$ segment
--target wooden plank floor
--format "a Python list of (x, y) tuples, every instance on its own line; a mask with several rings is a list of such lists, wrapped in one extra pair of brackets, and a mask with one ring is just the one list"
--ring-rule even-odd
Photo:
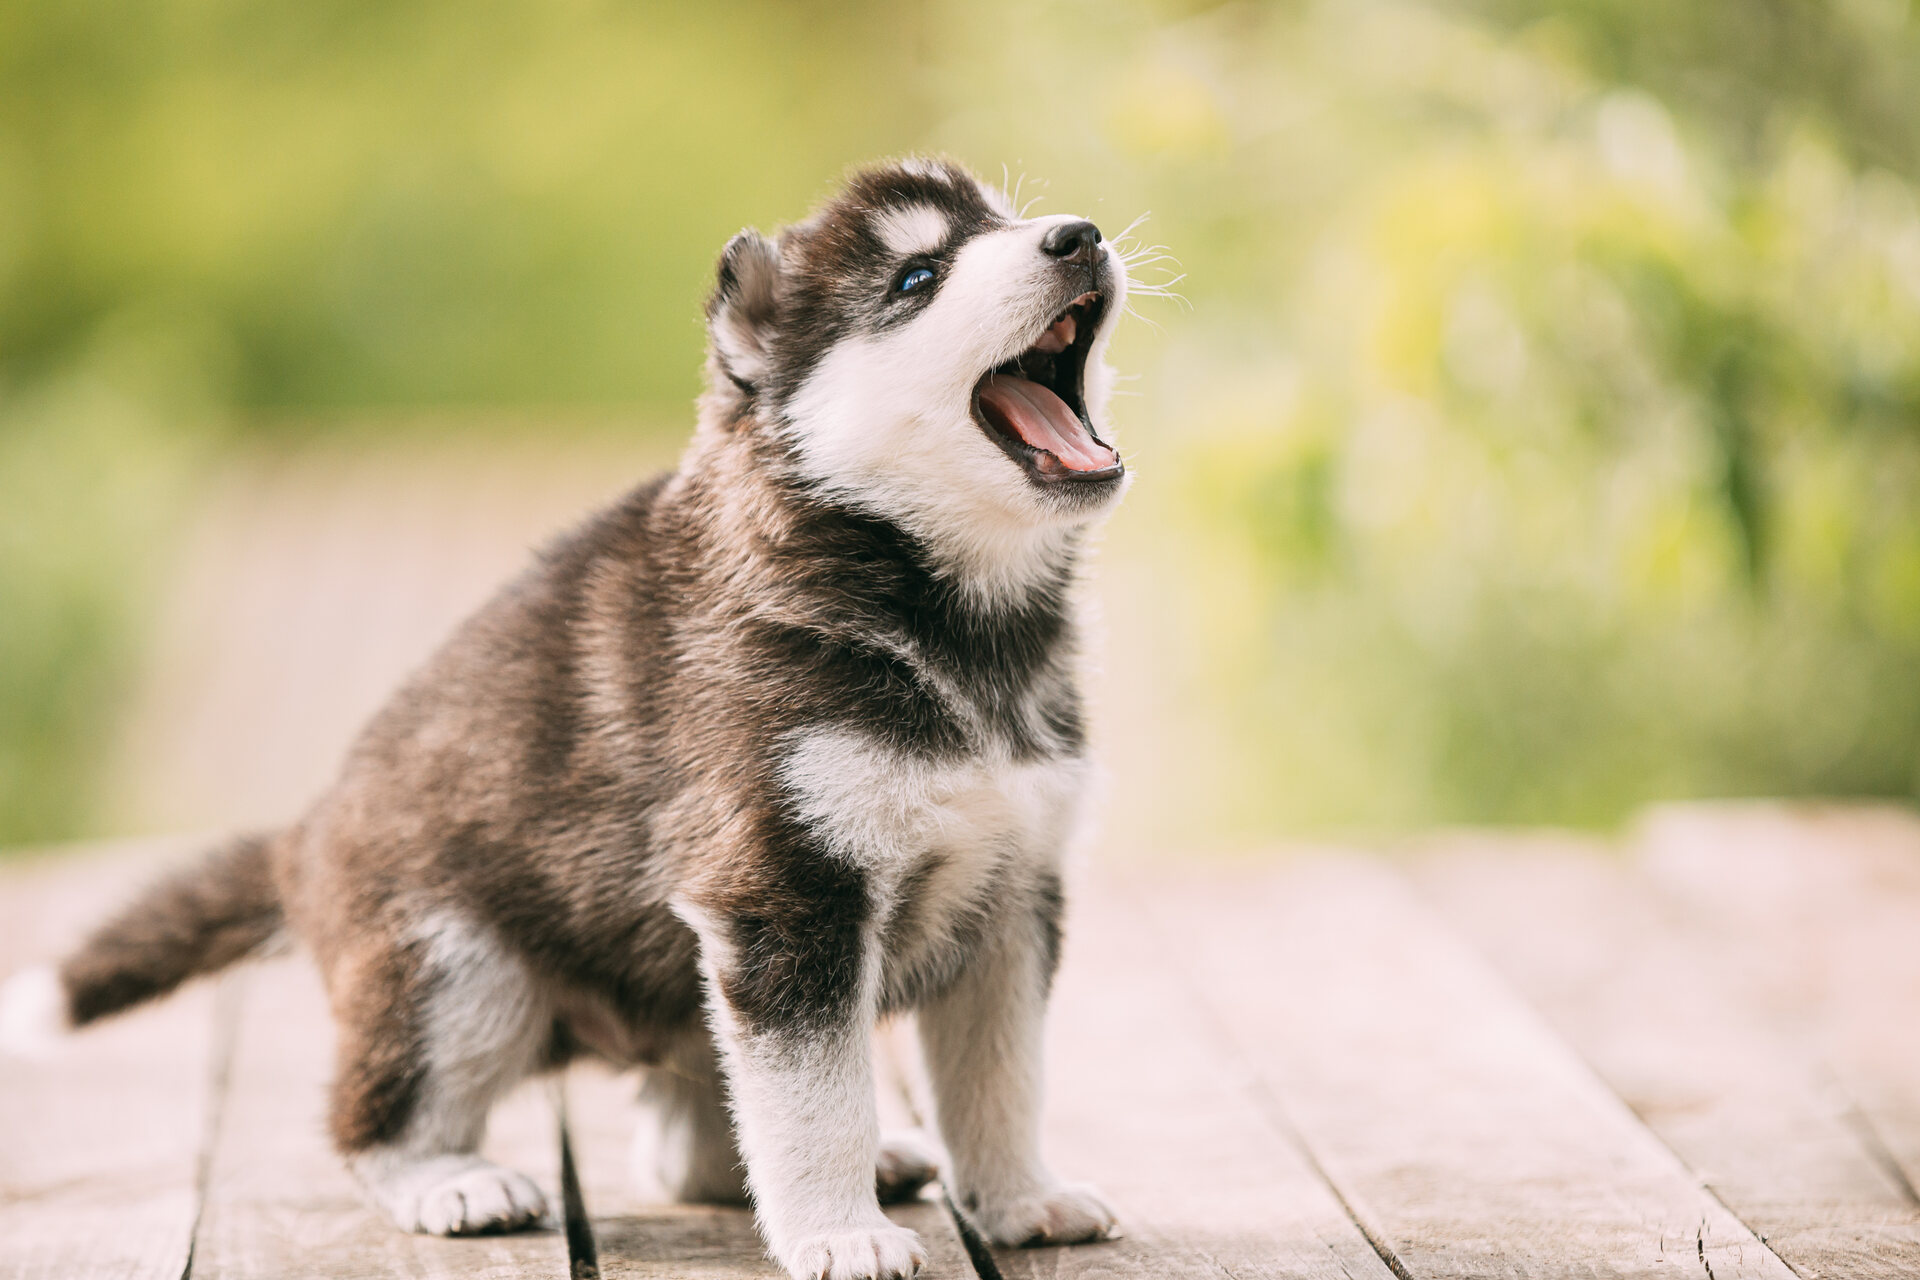
[[(893, 1211), (929, 1241), (928, 1277), (1590, 1277), (1898, 1277), (1920, 1273), (1920, 820), (1903, 811), (1740, 805), (1657, 810), (1620, 842), (1534, 834), (1452, 834), (1391, 855), (1290, 850), (1253, 864), (1097, 868), (1080, 877), (1049, 1035), (1049, 1157), (1061, 1174), (1102, 1184), (1123, 1215), (1124, 1239), (1068, 1249), (970, 1251), (939, 1196)], [(0, 1061), (0, 1279), (123, 1277), (774, 1277), (744, 1211), (654, 1203), (625, 1181), (635, 1079), (587, 1067), (520, 1091), (495, 1115), (490, 1152), (532, 1174), (572, 1219), (529, 1234), (461, 1241), (399, 1235), (369, 1210), (324, 1144), (318, 1121), (331, 1037), (318, 984), (301, 956), (263, 961), (84, 1035), (51, 1063)], [(183, 846), (175, 842), (0, 861), (0, 971), (47, 956)], [(906, 1123), (924, 1114), (925, 1092), (907, 1026), (880, 1036), (882, 1114)], [(572, 1154), (572, 1196), (562, 1197), (561, 1130)]]

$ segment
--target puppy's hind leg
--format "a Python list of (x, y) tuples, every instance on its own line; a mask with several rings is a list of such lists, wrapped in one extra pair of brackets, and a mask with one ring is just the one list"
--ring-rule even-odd
[(632, 1154), (635, 1181), (643, 1186), (654, 1184), (673, 1198), (687, 1202), (744, 1205), (748, 1200), (744, 1167), (725, 1100), (716, 1050), (709, 1034), (703, 1029), (683, 1035), (659, 1064), (648, 1069), (640, 1094), (641, 1111)]
[(489, 1111), (499, 1097), (538, 1066), (551, 1034), (552, 1013), (522, 962), (479, 925), (445, 913), (396, 946), (375, 946), (336, 959), (329, 982), (340, 1035), (330, 1119), (335, 1143), (373, 1199), (404, 1230), (443, 1235), (477, 1234), (518, 1229), (538, 1222), (546, 1213), (545, 1196), (530, 1179), (478, 1155)]
[(935, 1097), (938, 1123), (951, 1157), (957, 1206), (987, 1240), (1001, 1245), (1060, 1244), (1107, 1238), (1117, 1233), (1114, 1214), (1094, 1189), (1060, 1183), (1041, 1161), (1039, 1143), (1043, 1016), (1051, 980), (1058, 935), (1058, 892), (1042, 890), (1027, 913), (1009, 907), (999, 930), (949, 990), (920, 1009), (918, 1022)]

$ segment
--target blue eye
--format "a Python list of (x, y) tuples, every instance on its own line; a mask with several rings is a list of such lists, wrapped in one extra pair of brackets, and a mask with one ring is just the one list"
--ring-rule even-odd
[(934, 273), (929, 269), (923, 267), (914, 269), (906, 273), (902, 278), (897, 286), (897, 291), (903, 293), (909, 292), (930, 282), (934, 279)]

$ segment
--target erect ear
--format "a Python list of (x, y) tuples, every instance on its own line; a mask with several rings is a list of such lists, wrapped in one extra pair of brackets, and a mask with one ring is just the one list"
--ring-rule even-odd
[(734, 236), (727, 244), (719, 260), (716, 283), (707, 305), (711, 355), (717, 376), (725, 378), (746, 398), (756, 395), (770, 370), (770, 344), (773, 336), (780, 265), (779, 248), (757, 232), (747, 228)]

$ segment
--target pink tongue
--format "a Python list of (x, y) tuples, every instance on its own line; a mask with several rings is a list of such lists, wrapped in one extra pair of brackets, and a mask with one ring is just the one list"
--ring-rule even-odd
[(1007, 375), (993, 375), (986, 380), (979, 393), (981, 407), (1029, 446), (1055, 456), (1067, 469), (1086, 472), (1104, 471), (1120, 465), (1117, 453), (1094, 439), (1062, 399), (1045, 386), (1023, 378)]

